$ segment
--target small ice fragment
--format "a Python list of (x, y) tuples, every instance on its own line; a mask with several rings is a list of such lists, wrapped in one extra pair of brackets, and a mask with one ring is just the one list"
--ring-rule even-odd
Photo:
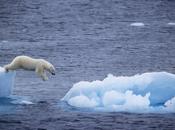
[(175, 22), (169, 22), (168, 25), (173, 26), (175, 26)]
[(130, 26), (136, 26), (140, 27), (144, 26), (144, 23), (138, 22), (134, 22), (136, 23), (131, 23)]
[(5, 40), (2, 40), (2, 43), (7, 43), (9, 41)]

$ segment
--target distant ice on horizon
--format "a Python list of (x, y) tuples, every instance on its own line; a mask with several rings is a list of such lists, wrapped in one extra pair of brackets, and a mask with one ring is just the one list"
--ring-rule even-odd
[(5, 40), (0, 41), (3, 43), (7, 43), (9, 41)]
[(175, 22), (169, 22), (168, 25), (170, 25), (175, 26)]
[(141, 27), (145, 26), (145, 24), (140, 22), (134, 22), (136, 23), (131, 23), (130, 26), (136, 26)]
[(89, 108), (96, 111), (100, 111), (119, 112), (123, 111), (126, 112), (138, 112), (142, 113), (149, 112), (154, 112), (158, 113), (167, 112), (175, 112), (175, 75), (170, 73), (164, 72), (154, 72), (150, 73), (145, 73), (140, 75), (128, 76), (123, 76), (117, 77), (110, 74), (102, 81), (97, 80), (90, 82), (86, 81), (82, 81), (75, 84), (73, 86), (68, 92), (61, 100), (68, 103), (69, 105), (80, 108)]

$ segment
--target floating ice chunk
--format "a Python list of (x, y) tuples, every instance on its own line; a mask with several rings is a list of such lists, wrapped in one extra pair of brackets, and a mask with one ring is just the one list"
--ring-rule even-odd
[(7, 43), (9, 41), (5, 40), (2, 40), (2, 43)]
[(169, 22), (168, 25), (173, 26), (175, 26), (175, 22)]
[(146, 73), (139, 75), (132, 76), (128, 77), (129, 76), (123, 76), (117, 77), (110, 74), (108, 77), (101, 81), (94, 81), (92, 82), (82, 81), (73, 85), (73, 86), (69, 91), (61, 100), (68, 102), (67, 103), (72, 106), (84, 108), (84, 107), (93, 108), (94, 110), (111, 111), (119, 111), (142, 112), (164, 112), (162, 111), (171, 112), (175, 112), (175, 75), (165, 72), (153, 72), (151, 73)]
[(11, 93), (13, 88), (15, 75), (15, 72), (10, 72), (6, 73), (4, 69), (5, 68), (0, 67), (0, 97), (5, 97), (10, 96)]
[(134, 26), (143, 27), (144, 25), (144, 23), (138, 22), (134, 22), (136, 23), (131, 23), (130, 26)]

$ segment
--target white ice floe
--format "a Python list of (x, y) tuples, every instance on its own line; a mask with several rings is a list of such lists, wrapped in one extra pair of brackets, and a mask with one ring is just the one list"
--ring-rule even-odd
[(7, 43), (9, 41), (5, 40), (0, 41), (3, 43)]
[(140, 22), (134, 22), (136, 23), (131, 23), (130, 26), (136, 26), (141, 27), (145, 26), (145, 24)]
[(0, 97), (5, 97), (10, 96), (11, 93), (13, 88), (15, 75), (15, 72), (10, 72), (6, 73), (4, 69), (5, 68), (0, 67)]
[(168, 25), (173, 26), (175, 26), (175, 22), (169, 22)]
[(97, 80), (92, 82), (84, 81), (79, 82), (73, 85), (73, 86), (68, 92), (62, 99), (62, 100), (66, 102), (70, 105), (75, 107), (84, 108), (90, 108), (94, 110), (105, 111), (114, 111), (119, 112), (117, 111), (136, 112), (175, 112), (175, 75), (170, 73), (164, 72), (154, 72), (150, 73), (145, 73), (140, 75), (128, 76), (123, 76), (117, 77), (110, 74), (102, 81)]

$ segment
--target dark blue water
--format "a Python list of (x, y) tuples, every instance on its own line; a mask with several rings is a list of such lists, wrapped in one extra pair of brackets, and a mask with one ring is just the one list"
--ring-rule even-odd
[[(130, 129), (138, 130), (143, 129), (160, 129), (173, 130), (175, 127), (175, 115), (171, 113), (169, 114), (145, 114), (123, 113), (99, 113), (80, 110), (69, 106), (61, 102), (60, 100), (72, 86), (76, 82), (84, 80), (92, 81), (98, 79), (104, 79), (109, 72), (115, 75), (131, 75), (151, 71), (165, 71), (175, 73), (175, 26), (167, 24), (175, 21), (175, 1), (171, 0), (116, 0), (110, 0), (106, 1), (98, 0), (40, 0), (0, 0), (0, 66), (9, 63), (16, 55), (26, 55), (38, 58), (43, 58), (49, 61), (55, 65), (57, 71), (56, 76), (50, 76), (48, 81), (44, 82), (36, 76), (34, 72), (18, 71), (16, 77), (15, 85), (13, 95), (24, 97), (29, 97), (35, 105), (12, 105), (8, 103), (3, 103), (9, 112), (0, 113), (0, 129), (3, 130), (60, 130), (67, 129), (72, 130), (95, 129), (99, 130)], [(146, 26), (140, 27), (129, 26), (135, 22), (142, 22)]]

